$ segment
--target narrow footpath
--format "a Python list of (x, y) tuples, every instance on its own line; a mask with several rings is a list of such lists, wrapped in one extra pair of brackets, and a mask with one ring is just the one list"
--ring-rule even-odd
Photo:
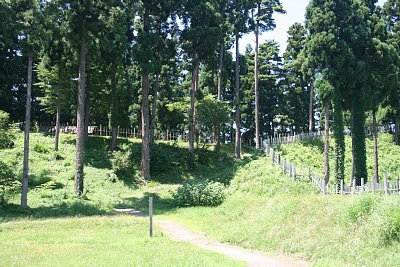
[[(237, 246), (229, 245), (209, 238), (203, 233), (196, 232), (189, 230), (174, 222), (165, 220), (155, 219), (154, 222), (173, 240), (180, 242), (187, 242), (207, 250), (224, 254), (225, 255), (234, 259), (246, 262), (248, 267), (261, 267), (265, 266), (278, 267), (306, 267), (311, 265), (307, 262), (294, 259), (287, 256), (267, 257), (260, 252), (248, 250)], [(142, 213), (133, 209), (116, 209), (115, 212), (141, 217), (147, 217), (147, 214)]]

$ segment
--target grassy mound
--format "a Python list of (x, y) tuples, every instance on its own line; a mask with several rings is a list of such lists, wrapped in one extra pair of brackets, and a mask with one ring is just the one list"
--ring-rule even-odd
[[(323, 170), (323, 158), (324, 144), (323, 139), (315, 138), (297, 142), (293, 144), (285, 145), (281, 145), (277, 147), (281, 155), (288, 160), (296, 164), (296, 166), (307, 168), (309, 167), (322, 176)], [(380, 134), (378, 140), (379, 175), (382, 179), (386, 172), (389, 176), (389, 180), (394, 181), (400, 176), (400, 146), (394, 145), (392, 135), (388, 134)], [(372, 177), (374, 174), (373, 142), (370, 138), (366, 140), (367, 158), (367, 164), (368, 176)], [(346, 144), (345, 163), (345, 177), (347, 183), (351, 173), (351, 138), (347, 136), (345, 140)], [(330, 139), (330, 163), (334, 167), (334, 140)], [(331, 178), (333, 178), (333, 167), (331, 169)]]

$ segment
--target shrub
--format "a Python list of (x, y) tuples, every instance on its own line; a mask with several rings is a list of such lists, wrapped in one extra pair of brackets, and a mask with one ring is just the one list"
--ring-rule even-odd
[(118, 175), (121, 174), (123, 175), (131, 171), (132, 166), (131, 151), (128, 145), (124, 144), (123, 144), (120, 149), (121, 150), (115, 151), (113, 152), (110, 160), (111, 162), (113, 172)]
[(216, 182), (212, 182), (207, 180), (203, 182), (191, 183), (186, 184), (178, 188), (177, 191), (172, 194), (174, 199), (178, 206), (184, 207), (195, 206), (217, 206), (221, 204), (225, 200), (226, 196), (226, 192), (225, 187), (223, 184)]
[(393, 242), (400, 242), (400, 201), (394, 201), (396, 202), (390, 204), (384, 211), (383, 222), (381, 228), (380, 226), (381, 232), (381, 238), (385, 245), (389, 245)]
[(13, 141), (14, 137), (12, 133), (10, 132), (9, 127), (10, 126), (9, 119), (9, 114), (5, 112), (0, 110), (0, 149), (12, 148), (14, 147), (14, 143)]
[(45, 144), (40, 143), (36, 143), (34, 147), (34, 151), (38, 152), (39, 153), (47, 153), (49, 152), (49, 148), (44, 145)]
[(348, 219), (352, 222), (356, 222), (360, 219), (371, 213), (372, 210), (376, 201), (375, 197), (371, 195), (361, 195), (355, 200), (353, 202), (348, 208), (347, 211), (347, 215)]
[(0, 160), (0, 206), (6, 204), (8, 199), (9, 195), (15, 192), (19, 185), (20, 184), (16, 181), (15, 176), (10, 167), (6, 164)]

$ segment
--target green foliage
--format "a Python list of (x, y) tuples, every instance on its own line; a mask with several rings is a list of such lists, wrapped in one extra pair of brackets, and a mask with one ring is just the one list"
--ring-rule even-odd
[[(131, 149), (128, 145), (124, 144), (123, 143), (119, 150), (113, 152), (112, 155), (111, 159), (110, 159), (113, 172), (119, 176), (128, 175), (129, 172), (132, 172), (132, 154)], [(112, 177), (114, 176), (109, 176)]]
[(49, 152), (50, 150), (45, 144), (41, 143), (37, 142), (39, 143), (36, 143), (34, 147), (34, 151), (38, 152), (39, 153), (45, 154)]
[(205, 181), (185, 184), (177, 189), (172, 195), (177, 205), (181, 207), (200, 206), (217, 206), (221, 204), (225, 200), (226, 196), (225, 190), (226, 190), (224, 185), (218, 182), (214, 182), (207, 180)]
[(400, 201), (398, 200), (392, 203), (385, 208), (383, 214), (383, 220), (381, 230), (381, 237), (384, 243), (384, 244), (389, 245), (393, 243), (394, 242), (400, 242), (400, 208)]
[(0, 149), (3, 149), (10, 148), (14, 147), (14, 143), (13, 140), (14, 136), (10, 130), (9, 129), (10, 125), (9, 114), (5, 112), (0, 110)]
[(350, 205), (347, 210), (347, 216), (350, 221), (350, 222), (355, 223), (363, 219), (365, 219), (365, 216), (369, 215), (374, 207), (375, 207), (377, 200), (375, 196), (367, 194), (369, 195), (363, 195), (355, 199)]
[(15, 176), (12, 170), (7, 164), (0, 160), (0, 206), (1, 206), (7, 203), (8, 198), (19, 188), (19, 183), (16, 181)]

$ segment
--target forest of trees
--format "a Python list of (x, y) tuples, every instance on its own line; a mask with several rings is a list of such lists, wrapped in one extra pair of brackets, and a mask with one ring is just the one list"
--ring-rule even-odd
[[(150, 152), (156, 130), (180, 130), (189, 132), (188, 152), (194, 157), (196, 139), (206, 134), (215, 142), (215, 149), (219, 149), (222, 142), (235, 142), (236, 157), (240, 159), (242, 142), (261, 149), (261, 140), (277, 134), (306, 132), (326, 128), (325, 142), (329, 141), (329, 130), (333, 130), (335, 146), (335, 178), (337, 183), (344, 178), (344, 129), (349, 128), (352, 134), (352, 177), (360, 184), (362, 178), (367, 178), (365, 142), (365, 127), (372, 125), (376, 145), (378, 123), (395, 124), (395, 142), (399, 144), (400, 102), (399, 70), (400, 40), (400, 8), (398, 0), (388, 0), (382, 9), (374, 0), (311, 0), (306, 12), (305, 25), (296, 22), (288, 31), (288, 46), (281, 57), (278, 42), (269, 39), (259, 45), (258, 36), (275, 28), (274, 13), (285, 13), (284, 8), (279, 0), (150, 0), (143, 1), (105, 0), (0, 0), (0, 109), (8, 113), (13, 122), (24, 122), (25, 138), (24, 163), (21, 205), (27, 206), (29, 147), (29, 134), (31, 122), (50, 123), (56, 126), (54, 150), (58, 150), (59, 124), (77, 125), (75, 175), (75, 192), (79, 197), (84, 191), (84, 148), (88, 125), (110, 125), (112, 136), (109, 147), (110, 151), (117, 150), (117, 127), (142, 127), (141, 175), (144, 180), (151, 180), (151, 166)], [(247, 46), (245, 54), (239, 54), (240, 38), (247, 33), (255, 34), (256, 47)], [(329, 179), (329, 160), (325, 159), (326, 183)], [(376, 181), (378, 164), (376, 155)]]

